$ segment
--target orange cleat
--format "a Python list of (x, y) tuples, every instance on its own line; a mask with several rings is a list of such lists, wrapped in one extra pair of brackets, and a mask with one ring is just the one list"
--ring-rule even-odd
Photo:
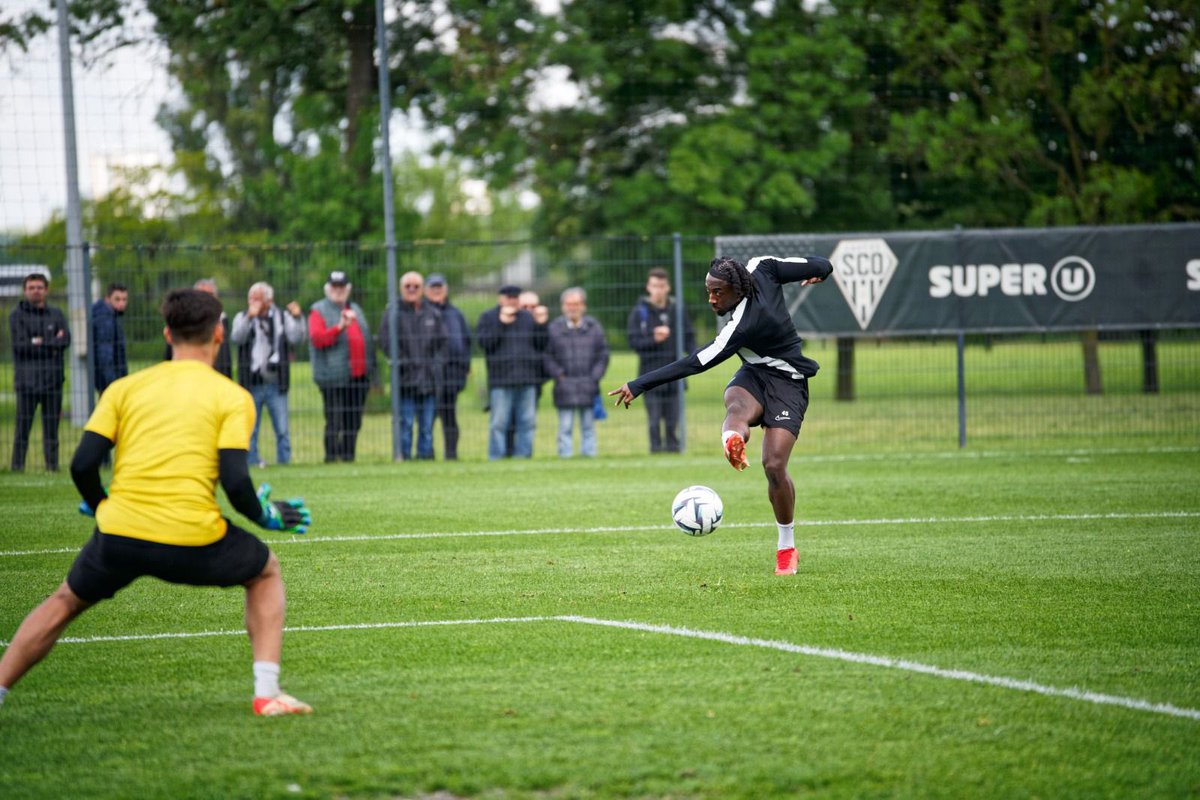
[(739, 433), (732, 432), (724, 441), (724, 449), (726, 457), (729, 462), (736, 470), (741, 471), (747, 469), (749, 465), (745, 453), (745, 441)]
[(792, 548), (782, 549), (777, 551), (777, 565), (775, 571), (775, 575), (793, 575), (797, 573), (798, 559), (798, 554), (796, 548)]
[(287, 694), (281, 694), (275, 697), (255, 697), (253, 701), (253, 710), (256, 715), (263, 716), (276, 716), (292, 714), (309, 714), (313, 713), (312, 707)]

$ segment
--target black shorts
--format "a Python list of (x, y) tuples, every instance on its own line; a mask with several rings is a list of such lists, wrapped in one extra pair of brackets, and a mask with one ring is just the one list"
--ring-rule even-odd
[(106, 600), (141, 576), (149, 576), (173, 583), (206, 586), (232, 587), (244, 584), (262, 572), (270, 555), (267, 545), (253, 535), (229, 523), (224, 538), (204, 546), (179, 546), (102, 533), (97, 529), (78, 555), (67, 577), (68, 587), (81, 599), (90, 602)]
[(807, 378), (792, 379), (782, 375), (775, 375), (770, 370), (743, 365), (734, 375), (726, 388), (737, 386), (746, 390), (760, 403), (764, 410), (761, 419), (752, 423), (767, 428), (783, 428), (798, 436), (807, 408), (809, 398)]

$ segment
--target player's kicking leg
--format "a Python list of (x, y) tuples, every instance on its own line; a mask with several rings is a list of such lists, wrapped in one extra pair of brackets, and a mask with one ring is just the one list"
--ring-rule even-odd
[(791, 453), (798, 436), (785, 428), (765, 428), (762, 452), (762, 463), (768, 482), (768, 495), (777, 523), (778, 535), (776, 575), (793, 575), (797, 572), (798, 556), (794, 541), (795, 488), (787, 468)]
[(279, 682), (284, 616), (286, 601), (279, 563), (274, 553), (270, 553), (266, 565), (261, 573), (246, 584), (246, 626), (252, 645), (255, 686), (253, 708), (255, 714), (265, 716), (313, 713), (310, 706), (281, 691)]
[(745, 453), (745, 446), (748, 441), (750, 426), (762, 417), (763, 407), (750, 392), (739, 386), (729, 386), (724, 393), (724, 401), (727, 413), (722, 428), (722, 439), (725, 455), (730, 464), (738, 471), (745, 470), (749, 465)]

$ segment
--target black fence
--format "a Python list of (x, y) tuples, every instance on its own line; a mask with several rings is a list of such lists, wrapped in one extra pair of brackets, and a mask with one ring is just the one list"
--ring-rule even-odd
[[(1200, 441), (1200, 336), (1194, 328), (1156, 328), (1151, 341), (1138, 331), (1045, 332), (963, 335), (947, 332), (895, 337), (865, 336), (853, 342), (813, 334), (805, 348), (824, 368), (811, 385), (812, 402), (801, 438), (801, 451), (821, 453), (954, 449), (964, 441), (971, 448), (1196, 446)], [(508, 283), (536, 292), (551, 318), (558, 317), (562, 290), (578, 286), (587, 291), (587, 310), (603, 327), (612, 355), (602, 387), (611, 390), (638, 374), (638, 357), (630, 350), (627, 328), (652, 268), (665, 268), (701, 343), (714, 336), (714, 318), (705, 301), (703, 279), (716, 247), (713, 238), (666, 236), (538, 241), (406, 243), (397, 248), (398, 272), (439, 273), (447, 279), (450, 298), (474, 329), (480, 315), (497, 304), (497, 288)], [(87, 246), (86, 295), (89, 308), (112, 282), (127, 286), (130, 301), (122, 320), (131, 372), (152, 365), (165, 357), (159, 304), (168, 290), (211, 278), (230, 318), (246, 308), (248, 287), (261, 280), (273, 285), (276, 305), (298, 302), (306, 318), (333, 270), (344, 271), (352, 283), (351, 298), (361, 306), (372, 331), (378, 331), (387, 301), (386, 253), (382, 245), (310, 243), (285, 246)], [(313, 381), (309, 346), (293, 348), (288, 402), (293, 463), (315, 463), (325, 458), (323, 399)], [(731, 361), (687, 382), (682, 435), (689, 451), (720, 454), (721, 390), (736, 366)], [(43, 269), (51, 275), (49, 304), (68, 311), (63, 248), (0, 245), (0, 308), (7, 318), (21, 299), (20, 276)], [(488, 439), (488, 372), (477, 344), (466, 386), (458, 398), (461, 459), (485, 459)], [(379, 369), (372, 377), (356, 459), (383, 462), (394, 455), (387, 354), (377, 349)], [(599, 455), (635, 455), (649, 452), (645, 409), (640, 401), (630, 410), (610, 408), (598, 425)], [(84, 362), (68, 357), (59, 447), (65, 465), (89, 410), (74, 384), (88, 380)], [(11, 333), (4, 325), (0, 350), (0, 446), (6, 456), (13, 448), (17, 410)], [(552, 382), (545, 385), (540, 397), (533, 457), (557, 458)], [(43, 468), (41, 422), (33, 423), (27, 467)], [(259, 446), (264, 461), (272, 465), (276, 456), (273, 425), (263, 422)], [(434, 435), (437, 458), (443, 456), (441, 430)], [(832, 280), (812, 291), (837, 293)]]

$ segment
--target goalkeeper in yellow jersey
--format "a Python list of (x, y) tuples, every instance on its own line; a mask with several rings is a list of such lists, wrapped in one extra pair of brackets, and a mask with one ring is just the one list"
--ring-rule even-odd
[[(218, 479), (234, 508), (265, 529), (304, 533), (312, 517), (301, 501), (271, 502), (267, 486), (256, 492), (248, 474), (247, 453), (255, 415), (250, 393), (213, 369), (213, 361), (224, 337), (221, 303), (214, 296), (192, 289), (171, 291), (162, 305), (166, 340), (173, 348), (173, 359), (116, 381), (108, 387), (88, 423), (71, 465), (72, 477), (83, 499), (79, 510), (96, 516), (96, 529), (57, 590), (25, 618), (0, 660), (0, 704), (11, 687), (49, 652), (73, 618), (145, 575), (180, 584), (246, 588), (245, 621), (253, 652), (253, 713), (268, 716), (311, 713), (310, 706), (282, 692), (278, 684), (286, 597), (278, 560), (262, 541), (223, 518), (214, 493)], [(112, 483), (107, 492), (101, 482), (99, 468), (115, 445), (116, 451)]]

